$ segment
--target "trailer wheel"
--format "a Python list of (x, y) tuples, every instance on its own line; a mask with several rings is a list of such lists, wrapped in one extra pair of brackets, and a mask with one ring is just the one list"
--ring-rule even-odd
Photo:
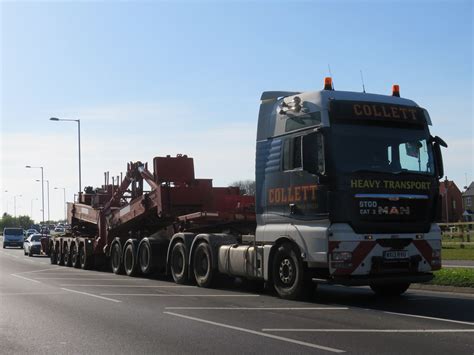
[(178, 241), (173, 247), (171, 253), (170, 268), (172, 276), (174, 280), (177, 284), (184, 284), (189, 281), (188, 276), (188, 266), (185, 247), (184, 243)]
[(57, 264), (60, 265), (64, 265), (64, 253), (60, 251), (59, 252), (59, 248), (58, 246), (57, 259)]
[(92, 258), (91, 256), (87, 256), (85, 248), (85, 245), (82, 245), (79, 250), (79, 254), (80, 266), (82, 269), (87, 270), (91, 268), (92, 266)]
[(194, 251), (193, 260), (193, 269), (196, 282), (199, 287), (203, 287), (207, 288), (211, 286), (215, 272), (213, 268), (212, 269), (211, 249), (208, 243), (204, 242), (201, 242)]
[(374, 284), (370, 285), (370, 287), (375, 294), (379, 296), (386, 297), (397, 297), (404, 293), (410, 286), (410, 283), (398, 283), (396, 284)]
[(72, 266), (75, 268), (79, 268), (80, 266), (80, 262), (79, 251), (77, 246), (78, 245), (74, 243), (72, 246), (71, 257)]
[(145, 275), (149, 275), (153, 272), (152, 257), (152, 251), (150, 243), (146, 241), (142, 241), (139, 246), (138, 255), (138, 261), (140, 268), (141, 272)]
[(133, 245), (132, 244), (128, 244), (124, 252), (123, 261), (125, 272), (128, 276), (135, 276), (138, 272), (138, 266), (136, 261), (136, 257)]
[(111, 254), (110, 259), (112, 272), (116, 274), (123, 274), (123, 268), (122, 257), (121, 248), (119, 244), (120, 243), (114, 243), (111, 248)]
[(51, 264), (57, 264), (57, 254), (52, 244), (50, 247), (50, 260)]
[(274, 255), (272, 266), (272, 276), (274, 287), (279, 296), (284, 299), (294, 300), (301, 297), (304, 287), (304, 271), (302, 262), (292, 244), (288, 243), (284, 243), (279, 246)]
[(68, 267), (72, 266), (72, 263), (70, 251), (68, 245), (66, 244), (64, 248), (64, 262), (65, 266), (69, 266)]

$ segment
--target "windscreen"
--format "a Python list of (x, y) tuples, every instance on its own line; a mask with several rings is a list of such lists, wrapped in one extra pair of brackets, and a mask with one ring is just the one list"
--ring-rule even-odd
[(7, 228), (4, 230), (4, 234), (7, 235), (23, 235), (23, 229), (19, 228)]
[(41, 237), (43, 236), (40, 235), (35, 235), (31, 236), (31, 241), (37, 242), (41, 241)]
[(423, 129), (386, 127), (370, 125), (333, 124), (331, 131), (331, 147), (333, 163), (337, 171), (349, 173), (369, 171), (387, 173), (413, 173), (427, 175), (434, 175), (434, 165), (432, 148), (429, 142), (429, 134)]

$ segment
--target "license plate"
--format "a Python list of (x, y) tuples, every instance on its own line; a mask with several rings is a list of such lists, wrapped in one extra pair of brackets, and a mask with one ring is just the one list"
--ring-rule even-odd
[(384, 259), (392, 260), (395, 259), (407, 259), (408, 257), (408, 251), (404, 250), (395, 250), (391, 251), (388, 251), (384, 252)]

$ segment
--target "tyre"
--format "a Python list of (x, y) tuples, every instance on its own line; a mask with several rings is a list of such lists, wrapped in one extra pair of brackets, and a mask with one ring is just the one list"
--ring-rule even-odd
[(24, 248), (24, 254), (26, 257), (27, 254), (26, 250)]
[(205, 242), (201, 242), (194, 251), (193, 260), (193, 271), (196, 282), (199, 287), (204, 287), (206, 288), (211, 287), (214, 277), (215, 271), (212, 267), (212, 252), (209, 244)]
[(375, 294), (379, 296), (386, 297), (397, 297), (404, 293), (410, 286), (410, 283), (398, 283), (394, 284), (386, 284), (382, 285), (378, 284), (374, 284), (370, 285), (370, 287)]
[(33, 254), (31, 250), (28, 252), (28, 256), (30, 257), (33, 257)]
[(188, 276), (188, 268), (187, 255), (185, 246), (183, 242), (179, 241), (173, 246), (170, 257), (170, 268), (173, 279), (177, 284), (184, 284), (189, 281)]
[(284, 243), (278, 247), (273, 258), (272, 269), (271, 267), (273, 284), (275, 290), (281, 298), (291, 300), (301, 298), (304, 290), (304, 270), (302, 261), (298, 254), (296, 247), (289, 243)]
[(78, 245), (74, 243), (72, 246), (71, 255), (71, 263), (74, 268), (79, 268), (80, 266), (80, 262), (79, 251), (77, 246)]
[(79, 249), (79, 257), (80, 267), (85, 270), (87, 270), (91, 268), (92, 267), (92, 263), (93, 261), (92, 256), (88, 256), (86, 253), (85, 247), (83, 244)]
[(136, 276), (139, 270), (139, 269), (136, 258), (135, 249), (133, 245), (134, 244), (128, 244), (124, 251), (123, 258), (123, 262), (124, 268), (126, 275), (131, 276)]
[(64, 265), (64, 255), (63, 251), (61, 251), (60, 252), (59, 247), (58, 245), (57, 258), (57, 264), (60, 265)]
[(5, 249), (7, 245), (8, 244), (3, 243), (3, 248)]
[(70, 267), (72, 266), (72, 263), (70, 251), (68, 246), (67, 243), (64, 247), (64, 265)]
[(50, 260), (51, 264), (57, 264), (57, 252), (54, 248), (52, 244), (50, 247)]
[(111, 253), (110, 260), (112, 272), (116, 274), (123, 274), (123, 268), (122, 255), (121, 248), (119, 243), (114, 243), (111, 248)]
[(144, 275), (148, 275), (152, 273), (154, 269), (152, 261), (152, 249), (150, 243), (146, 241), (142, 241), (139, 246), (138, 255), (138, 262), (140, 269), (140, 270)]

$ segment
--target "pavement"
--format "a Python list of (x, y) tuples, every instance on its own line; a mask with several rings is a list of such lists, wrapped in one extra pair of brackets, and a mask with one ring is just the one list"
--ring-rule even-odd
[(404, 296), (390, 300), (378, 298), (366, 287), (319, 286), (314, 298), (306, 302), (282, 300), (273, 295), (254, 291), (241, 285), (231, 284), (209, 289), (176, 284), (167, 279), (157, 278), (134, 278), (97, 271), (88, 271), (50, 264), (46, 257), (26, 257), (21, 249), (1, 249), (0, 254), (0, 336), (1, 352), (7, 354), (128, 354), (132, 353), (149, 354), (223, 354), (261, 353), (266, 354), (317, 354), (340, 353), (369, 354), (431, 354), (436, 353), (474, 354), (474, 295), (454, 292), (440, 292), (410, 288)]
[(458, 267), (463, 268), (474, 268), (474, 261), (472, 260), (443, 260), (442, 263), (442, 267), (450, 268), (454, 268)]

